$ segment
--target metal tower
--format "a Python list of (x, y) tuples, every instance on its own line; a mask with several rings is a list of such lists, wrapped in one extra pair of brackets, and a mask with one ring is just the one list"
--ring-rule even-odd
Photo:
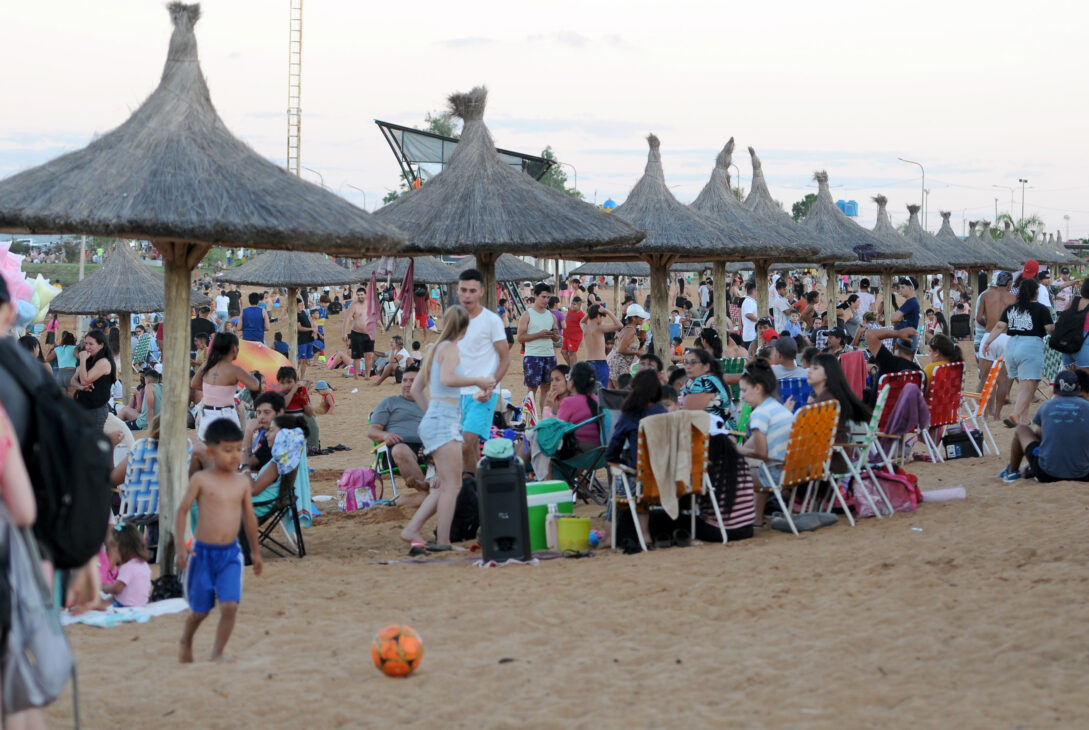
[(300, 100), (301, 94), (302, 10), (303, 0), (290, 0), (288, 91), (287, 124), (287, 170), (300, 176), (301, 110)]

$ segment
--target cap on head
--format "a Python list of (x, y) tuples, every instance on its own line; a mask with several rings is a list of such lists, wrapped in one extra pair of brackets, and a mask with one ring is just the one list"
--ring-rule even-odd
[(1053, 384), (1054, 390), (1056, 395), (1065, 396), (1078, 396), (1081, 392), (1077, 376), (1073, 371), (1067, 370), (1063, 370), (1058, 373)]
[(996, 277), (996, 286), (1005, 286), (1010, 284), (1012, 280), (1012, 273), (1004, 271), (1000, 271)]
[(326, 390), (336, 390), (330, 386), (328, 382), (323, 380), (320, 380), (315, 383), (314, 388), (315, 391)]
[(638, 317), (644, 319), (648, 319), (650, 316), (646, 309), (636, 303), (632, 303), (626, 308), (625, 316), (630, 317)]
[(1030, 259), (1025, 262), (1022, 272), (1022, 278), (1035, 278), (1039, 271), (1039, 264), (1035, 259)]

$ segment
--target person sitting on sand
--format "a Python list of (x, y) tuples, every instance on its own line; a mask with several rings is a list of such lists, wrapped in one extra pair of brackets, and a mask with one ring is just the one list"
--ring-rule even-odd
[[(186, 595), (190, 609), (179, 644), (179, 662), (193, 662), (193, 640), (195, 633), (218, 599), (220, 603), (220, 617), (211, 654), (212, 661), (222, 661), (225, 647), (233, 629), (241, 597), (243, 560), (237, 538), (239, 523), (244, 524), (253, 560), (254, 575), (260, 576), (264, 567), (258, 545), (256, 519), (252, 505), (250, 480), (237, 472), (243, 435), (241, 429), (233, 421), (221, 418), (213, 421), (205, 430), (204, 440), (214, 466), (193, 476), (175, 515), (175, 531), (180, 549), (177, 556), (178, 567), (186, 573)], [(198, 505), (199, 514), (193, 542), (188, 545), (184, 539), (190, 508), (194, 502)]]
[[(1012, 441), (1009, 463), (998, 476), (1006, 482), (1012, 482), (1023, 477), (1035, 477), (1038, 482), (1073, 481), (1089, 481), (1089, 402), (1079, 383), (1078, 374), (1069, 370), (1059, 371), (1053, 385), (1053, 397), (1040, 406), (1032, 420), (1032, 426), (1021, 424), (1016, 427)], [(1027, 460), (1027, 469), (1022, 473), (1021, 462)]]
[(117, 607), (142, 607), (148, 604), (152, 588), (151, 571), (148, 561), (150, 556), (144, 537), (134, 525), (119, 523), (112, 526), (107, 537), (107, 554), (112, 566), (117, 569), (116, 579), (113, 583), (101, 585), (100, 592), (112, 596), (112, 600), (104, 601), (93, 608), (104, 609), (110, 606)]
[(387, 377), (395, 376), (399, 379), (411, 357), (410, 353), (404, 346), (403, 337), (395, 335), (392, 339), (391, 349), (385, 355), (384, 362), (380, 361), (377, 365), (379, 378), (372, 385), (376, 387), (382, 384)]
[(366, 437), (375, 442), (385, 443), (389, 449), (389, 454), (408, 487), (414, 491), (399, 495), (398, 504), (419, 507), (429, 489), (420, 466), (420, 456), (423, 446), (419, 434), (419, 426), (424, 413), (413, 396), (412, 388), (420, 370), (411, 363), (403, 375), (400, 394), (385, 398), (379, 402), (372, 414)]

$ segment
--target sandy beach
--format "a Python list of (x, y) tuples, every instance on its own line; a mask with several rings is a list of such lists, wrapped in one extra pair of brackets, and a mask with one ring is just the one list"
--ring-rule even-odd
[[(628, 556), (601, 549), (592, 558), (547, 560), (534, 567), (476, 568), (471, 557), (446, 554), (411, 562), (396, 535), (412, 511), (394, 506), (341, 515), (330, 501), (305, 535), (308, 553), (304, 559), (266, 557), (264, 576), (246, 575), (242, 607), (228, 650), (234, 664), (208, 664), (215, 614), (196, 636), (197, 664), (184, 666), (175, 661), (184, 613), (108, 629), (74, 626), (68, 630), (78, 663), (83, 726), (176, 728), (437, 726), (485, 728), (738, 727), (1085, 727), (1089, 722), (1089, 604), (1089, 489), (1080, 484), (1003, 483), (996, 478), (1003, 460), (991, 456), (939, 464), (913, 463), (923, 491), (962, 484), (969, 494), (964, 501), (921, 505), (917, 513), (836, 526), (798, 537), (767, 530), (730, 546), (703, 544)], [(370, 462), (370, 443), (363, 437), (369, 413), (380, 398), (399, 392), (392, 379), (379, 388), (335, 374), (336, 411), (320, 418), (323, 445), (345, 444), (353, 450), (312, 458), (314, 495), (333, 495), (342, 469)], [(371, 665), (368, 645), (377, 630), (388, 623), (408, 623), (421, 634), (427, 651), (419, 671), (405, 681), (386, 678)], [(68, 692), (46, 712), (54, 727), (70, 726), (71, 700)], [(520, 358), (516, 355), (503, 385), (522, 397)], [(999, 424), (992, 427), (1003, 451), (1012, 433)], [(578, 513), (595, 518), (601, 508), (580, 505)], [(974, 363), (969, 362), (969, 385), (975, 387)], [(339, 317), (326, 326), (339, 333)]]

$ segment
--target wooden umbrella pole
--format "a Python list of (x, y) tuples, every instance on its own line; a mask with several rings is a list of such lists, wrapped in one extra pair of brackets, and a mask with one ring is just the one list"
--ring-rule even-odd
[(882, 273), (882, 299), (884, 310), (884, 327), (891, 327), (892, 303), (892, 272), (887, 270)]
[(119, 316), (120, 350), (119, 354), (120, 366), (118, 373), (122, 383), (122, 389), (123, 399), (127, 405), (130, 390), (132, 375), (131, 321), (131, 314), (120, 311)]
[(828, 316), (826, 326), (831, 327), (835, 322), (835, 309), (838, 302), (838, 286), (836, 280), (835, 263), (825, 263), (826, 283), (826, 296)]
[[(969, 308), (970, 322), (974, 321), (976, 310), (975, 302), (981, 291), (977, 291), (978, 287), (978, 276), (979, 270), (969, 268), (968, 273), (967, 287), (962, 293), (962, 299), (967, 303)], [(971, 328), (974, 334), (974, 325)]]
[(186, 448), (187, 413), (189, 397), (190, 273), (210, 246), (170, 242), (154, 244), (160, 250), (164, 263), (164, 282), (163, 401), (158, 452), (160, 464), (160, 508), (158, 561), (164, 574), (175, 573), (174, 558), (177, 544), (184, 544), (185, 535), (173, 535), (175, 513), (188, 484)]
[(298, 340), (297, 317), (297, 306), (296, 301), (299, 289), (296, 287), (288, 287), (287, 306), (283, 310), (286, 321), (287, 342), (289, 351), (288, 359), (298, 370)]
[(621, 300), (621, 292), (623, 288), (623, 278), (619, 275), (614, 275), (614, 313), (619, 319), (624, 315), (620, 312)]
[(496, 268), (495, 263), (498, 256), (496, 253), (476, 253), (477, 268), (482, 273), (484, 281), (484, 290), (482, 302), (483, 307), (492, 311), (495, 311), (497, 307), (496, 288)]
[(948, 329), (951, 318), (951, 280), (955, 273), (944, 272), (942, 276), (942, 287), (943, 295), (942, 310), (946, 325), (946, 334), (948, 334)]
[(666, 254), (660, 254), (649, 257), (648, 262), (650, 266), (650, 313), (652, 340), (655, 352), (664, 362), (668, 360), (668, 353), (670, 344), (669, 331), (669, 319), (670, 305), (669, 298), (670, 276), (670, 267), (676, 260), (677, 256)]
[(756, 299), (758, 306), (758, 310), (757, 314), (758, 318), (769, 317), (769, 290), (768, 286), (769, 270), (769, 262), (765, 261), (756, 261), (754, 264), (754, 276), (756, 288)]
[(715, 327), (722, 337), (726, 337), (727, 329), (725, 324), (729, 315), (729, 290), (727, 278), (726, 263), (721, 260), (714, 260), (712, 264), (712, 292), (713, 306), (716, 313)]

